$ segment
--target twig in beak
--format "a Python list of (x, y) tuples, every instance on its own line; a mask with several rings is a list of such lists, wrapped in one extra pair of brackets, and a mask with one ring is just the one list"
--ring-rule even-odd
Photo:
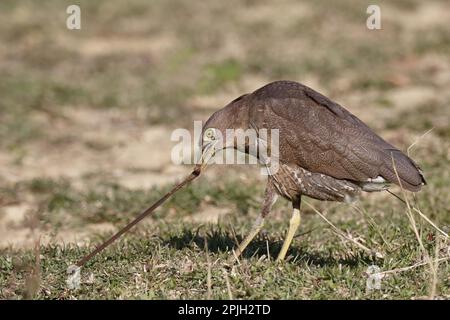
[(216, 146), (217, 142), (211, 142), (207, 144), (206, 144), (202, 152), (201, 158), (200, 161), (200, 167), (201, 169), (205, 168), (208, 164), (209, 161), (214, 157), (215, 153), (215, 144)]
[[(173, 189), (168, 192), (150, 207), (143, 212), (127, 225), (121, 229), (106, 241), (99, 246), (93, 251), (89, 254), (85, 256), (80, 260), (76, 263), (75, 267), (80, 267), (84, 266), (87, 262), (97, 254), (102, 251), (108, 246), (138, 223), (150, 214), (171, 196), (187, 184), (199, 176), (201, 172), (202, 166), (197, 165), (189, 176), (188, 176), (182, 181), (173, 187)], [(71, 268), (72, 266), (68, 267)]]

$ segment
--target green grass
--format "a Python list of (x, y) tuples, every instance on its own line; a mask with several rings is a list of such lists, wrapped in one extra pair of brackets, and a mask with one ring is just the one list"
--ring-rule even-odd
[[(73, 187), (68, 180), (35, 179), (8, 186), (1, 191), (5, 198), (9, 197), (14, 199), (18, 189), (23, 195), (27, 193), (34, 198), (40, 210), (40, 217), (43, 223), (49, 223), (54, 226), (59, 225), (69, 217), (79, 224), (107, 222), (116, 223), (123, 223), (135, 215), (150, 203), (158, 200), (172, 186), (156, 187), (146, 190), (130, 190), (114, 182), (103, 182), (87, 186), (82, 190)], [(177, 217), (182, 217), (187, 214), (191, 214), (199, 210), (206, 198), (208, 205), (233, 207), (237, 214), (245, 215), (259, 207), (258, 201), (263, 190), (257, 185), (241, 184), (231, 181), (225, 181), (221, 183), (215, 183), (203, 179), (201, 184), (189, 185), (175, 197), (169, 199), (166, 206), (158, 211), (157, 217), (164, 217), (170, 212), (175, 212)]]
[[(29, 239), (68, 232), (89, 239), (90, 245), (43, 243), (38, 249), (5, 247), (0, 249), (0, 298), (16, 299), (77, 298), (95, 299), (102, 298), (207, 298), (208, 261), (212, 262), (212, 298), (228, 299), (225, 272), (229, 277), (233, 298), (335, 299), (410, 299), (428, 296), (431, 284), (429, 266), (423, 266), (383, 278), (381, 290), (366, 291), (367, 267), (374, 263), (383, 271), (410, 266), (424, 259), (402, 204), (394, 198), (368, 194), (361, 199), (358, 212), (348, 205), (310, 201), (340, 229), (364, 240), (364, 245), (385, 255), (381, 260), (340, 239), (312, 210), (303, 205), (304, 220), (290, 251), (291, 259), (279, 265), (274, 262), (288, 225), (290, 207), (284, 199), (276, 205), (263, 232), (252, 242), (238, 265), (228, 263), (232, 248), (247, 234), (260, 207), (264, 186), (244, 170), (226, 168), (226, 174), (202, 178), (176, 195), (137, 228), (94, 259), (83, 270), (83, 286), (77, 291), (67, 290), (65, 269), (111, 233), (94, 228), (105, 224), (117, 230), (171, 187), (165, 184), (147, 188), (126, 186), (121, 180), (138, 173), (162, 176), (173, 167), (157, 169), (141, 168), (142, 163), (112, 161), (118, 154), (114, 150), (145, 139), (139, 134), (163, 128), (192, 127), (192, 120), (204, 119), (237, 96), (273, 80), (288, 79), (304, 82), (349, 108), (389, 141), (404, 150), (429, 129), (434, 129), (411, 150), (412, 157), (423, 167), (428, 183), (413, 203), (448, 233), (450, 227), (449, 129), (448, 57), (450, 50), (448, 28), (436, 19), (422, 26), (396, 18), (403, 14), (424, 18), (420, 9), (428, 5), (444, 5), (446, 1), (381, 1), (383, 31), (368, 31), (365, 27), (367, 1), (347, 0), (331, 5), (327, 0), (301, 3), (295, 0), (271, 1), (236, 0), (211, 2), (166, 0), (98, 1), (81, 0), (82, 31), (68, 31), (65, 27), (65, 8), (74, 1), (1, 0), (0, 9), (0, 226), (9, 231), (26, 231)], [(438, 297), (450, 298), (449, 263), (440, 263), (437, 286)], [(429, 225), (416, 216), (421, 236), (430, 255), (434, 257), (437, 238)], [(1, 219), (17, 206), (25, 206), (25, 216), (7, 227)], [(77, 167), (95, 160), (108, 162), (105, 168), (77, 174)], [(431, 92), (431, 98), (415, 101), (402, 93), (409, 89)], [(205, 222), (205, 216), (216, 214), (221, 211), (217, 225)], [(440, 256), (445, 256), (449, 243), (443, 241)], [(56, 177), (49, 166), (63, 168)], [(149, 163), (160, 157), (147, 154)], [(157, 154), (159, 145), (147, 146)]]
[[(170, 223), (160, 221), (147, 230), (135, 231), (97, 257), (83, 269), (83, 282), (93, 273), (94, 279), (93, 283), (84, 283), (79, 290), (73, 292), (65, 288), (66, 267), (89, 252), (87, 247), (64, 246), (44, 246), (40, 248), (39, 290), (29, 292), (26, 285), (35, 264), (33, 252), (13, 251), (3, 252), (0, 260), (2, 289), (1, 294), (3, 298), (25, 297), (44, 298), (75, 298), (82, 299), (111, 298), (141, 298), (148, 299), (185, 298), (202, 299), (206, 297), (207, 254), (204, 249), (206, 240), (212, 265), (213, 298), (224, 299), (228, 298), (224, 276), (225, 271), (229, 275), (234, 298), (265, 299), (350, 299), (383, 298), (397, 299), (427, 296), (430, 282), (428, 273), (422, 267), (382, 279), (382, 290), (366, 292), (367, 266), (374, 264), (385, 270), (400, 268), (414, 264), (420, 255), (416, 242), (407, 225), (397, 224), (381, 229), (387, 240), (393, 245), (385, 258), (377, 260), (342, 244), (324, 225), (309, 234), (298, 237), (289, 253), (294, 259), (281, 264), (273, 262), (280, 247), (282, 235), (280, 231), (286, 224), (270, 223), (267, 229), (267, 235), (258, 237), (249, 247), (239, 265), (232, 266), (228, 261), (235, 241), (229, 224), (209, 225), (201, 226), (176, 222)], [(438, 291), (441, 296), (449, 296), (448, 263), (444, 262), (440, 266)], [(304, 229), (322, 224), (316, 218), (306, 218)], [(249, 227), (249, 223), (240, 225), (236, 238), (240, 239)], [(433, 253), (434, 242), (426, 241), (427, 248)], [(353, 227), (352, 233), (358, 229), (355, 223), (349, 223), (348, 228)], [(368, 232), (364, 235), (369, 237), (376, 238), (376, 234)], [(270, 262), (266, 255), (266, 246), (269, 246)], [(383, 251), (388, 249), (380, 245)]]
[(220, 87), (225, 85), (231, 82), (236, 82), (242, 74), (242, 69), (238, 62), (231, 60), (227, 60), (217, 64), (213, 64), (206, 67), (204, 78), (201, 80), (200, 85), (203, 89), (204, 92), (209, 93), (217, 91)]
[[(111, 298), (153, 299), (178, 298), (202, 299), (206, 297), (206, 278), (208, 262), (212, 260), (213, 298), (228, 299), (224, 271), (230, 279), (234, 298), (267, 299), (320, 299), (415, 298), (428, 295), (430, 285), (430, 276), (426, 266), (383, 278), (381, 290), (366, 291), (367, 267), (374, 264), (384, 271), (410, 266), (422, 260), (422, 255), (404, 211), (405, 207), (392, 197), (381, 203), (369, 204), (367, 199), (356, 205), (363, 211), (355, 211), (349, 205), (311, 202), (320, 209), (329, 209), (327, 215), (340, 229), (362, 238), (366, 246), (383, 254), (382, 260), (366, 253), (339, 238), (321, 219), (305, 206), (302, 226), (289, 252), (290, 260), (280, 264), (274, 262), (283, 240), (290, 210), (285, 200), (276, 206), (263, 232), (251, 243), (238, 264), (229, 263), (233, 248), (248, 232), (257, 209), (261, 189), (231, 182), (201, 181), (181, 191), (143, 225), (135, 229), (87, 264), (83, 271), (83, 285), (79, 290), (71, 291), (66, 288), (66, 268), (91, 250), (109, 234), (100, 233), (93, 237), (90, 246), (62, 245), (48, 245), (32, 250), (3, 249), (0, 259), (0, 297), (5, 298), (80, 298), (84, 299)], [(39, 222), (61, 228), (76, 227), (107, 221), (119, 228), (160, 195), (166, 188), (147, 190), (129, 190), (113, 185), (96, 185), (87, 191), (77, 191), (64, 181), (34, 180), (17, 188), (32, 193), (41, 200)], [(441, 194), (433, 196), (426, 191), (419, 196), (419, 207), (441, 226), (450, 226), (449, 213)], [(183, 222), (183, 217), (188, 217), (199, 211), (206, 198), (209, 204), (228, 207), (232, 213), (219, 220), (218, 224)], [(440, 263), (438, 278), (438, 296), (449, 297), (449, 275), (450, 268), (448, 261)], [(434, 257), (436, 238), (434, 229), (419, 219), (422, 239), (429, 254)], [(445, 256), (449, 243), (442, 243), (440, 256)], [(64, 212), (64, 223), (56, 223)], [(209, 250), (206, 254), (205, 241)]]
[[(205, 6), (199, 1), (188, 6), (172, 1), (155, 1), (150, 4), (142, 0), (136, 0), (125, 6), (118, 3), (113, 7), (104, 1), (80, 1), (84, 16), (85, 27), (79, 32), (69, 32), (64, 27), (65, 2), (47, 1), (38, 3), (23, 0), (19, 5), (9, 0), (2, 4), (0, 40), (7, 44), (0, 71), (3, 80), (0, 86), (0, 120), (2, 124), (0, 131), (0, 144), (8, 146), (22, 144), (46, 132), (45, 128), (40, 128), (33, 116), (44, 109), (55, 114), (64, 113), (64, 107), (116, 108), (120, 110), (147, 109), (146, 120), (148, 124), (184, 125), (194, 118), (189, 109), (189, 100), (199, 95), (220, 93), (240, 83), (244, 76), (249, 75), (275, 80), (281, 78), (299, 80), (315, 76), (323, 88), (334, 90), (336, 80), (347, 78), (352, 80), (351, 87), (339, 93), (345, 96), (345, 91), (388, 90), (394, 87), (389, 80), (391, 66), (409, 54), (421, 57), (431, 54), (446, 54), (448, 50), (448, 32), (438, 25), (411, 40), (407, 29), (394, 20), (387, 20), (382, 32), (367, 32), (364, 28), (365, 9), (367, 5), (358, 1), (346, 1), (331, 7), (322, 1), (306, 5), (311, 14), (279, 24), (274, 19), (248, 19), (247, 15), (268, 3), (218, 4)], [(153, 37), (157, 39), (166, 37), (174, 43), (162, 54), (148, 50), (128, 51), (125, 44), (122, 50), (102, 52), (98, 54), (86, 54), (78, 44), (101, 38), (105, 42), (130, 38), (152, 41)], [(224, 30), (239, 47), (239, 53), (226, 48), (230, 40), (224, 39)], [(402, 10), (411, 11), (417, 4), (407, 8), (400, 4), (394, 4)], [(340, 33), (329, 32), (332, 25), (340, 26)], [(201, 20), (190, 19), (191, 16), (198, 16), (201, 8)], [(130, 30), (129, 23), (132, 19), (135, 29)], [(280, 4), (280, 8), (289, 7), (289, 3)], [(48, 16), (56, 17), (49, 24)], [(418, 79), (423, 73), (413, 76)], [(189, 25), (183, 22), (189, 18)]]

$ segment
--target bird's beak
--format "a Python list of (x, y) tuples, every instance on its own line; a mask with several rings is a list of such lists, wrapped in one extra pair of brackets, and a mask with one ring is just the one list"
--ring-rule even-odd
[(216, 150), (215, 146), (216, 142), (209, 142), (203, 146), (202, 153), (200, 161), (200, 169), (201, 169), (205, 168), (208, 164), (208, 163), (214, 156), (216, 152)]

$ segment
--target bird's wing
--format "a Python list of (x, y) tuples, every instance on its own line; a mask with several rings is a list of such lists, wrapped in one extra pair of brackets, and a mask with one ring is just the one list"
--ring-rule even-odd
[(254, 109), (254, 117), (258, 127), (280, 130), (280, 160), (294, 163), (310, 171), (322, 173), (340, 179), (345, 179), (360, 182), (366, 182), (379, 176), (390, 182), (399, 184), (393, 165), (393, 161), (403, 186), (408, 190), (417, 191), (425, 182), (417, 165), (407, 156), (377, 135), (364, 123), (345, 109), (324, 96), (305, 86), (301, 86), (294, 94), (288, 90), (287, 94), (279, 95), (277, 89), (272, 96), (266, 92), (261, 95), (257, 91), (252, 100), (254, 104), (260, 106)]

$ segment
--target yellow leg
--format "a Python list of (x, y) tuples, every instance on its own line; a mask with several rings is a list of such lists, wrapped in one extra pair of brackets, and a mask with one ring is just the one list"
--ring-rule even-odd
[(268, 183), (265, 192), (264, 200), (260, 215), (256, 220), (250, 232), (240, 244), (235, 252), (235, 257), (236, 259), (241, 255), (248, 245), (253, 239), (260, 231), (264, 225), (265, 217), (267, 216), (276, 200), (278, 196), (275, 191), (274, 186), (270, 183)]
[(262, 228), (264, 224), (264, 218), (260, 215), (255, 222), (250, 232), (240, 244), (238, 248), (235, 253), (236, 253), (236, 258), (239, 257), (248, 245), (253, 239), (260, 231)]
[(294, 207), (293, 215), (292, 216), (290, 220), (290, 223), (288, 232), (285, 239), (281, 250), (277, 258), (277, 261), (283, 261), (289, 248), (296, 231), (301, 222), (300, 209), (299, 205)]

